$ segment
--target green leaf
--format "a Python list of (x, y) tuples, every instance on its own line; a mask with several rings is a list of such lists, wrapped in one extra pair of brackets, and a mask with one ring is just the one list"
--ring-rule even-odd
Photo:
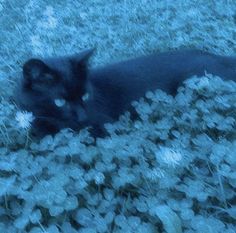
[(151, 214), (157, 216), (161, 221), (163, 225), (166, 232), (169, 233), (182, 233), (182, 230), (180, 218), (178, 216), (169, 206), (165, 205), (161, 205), (156, 207), (155, 207), (151, 210)]

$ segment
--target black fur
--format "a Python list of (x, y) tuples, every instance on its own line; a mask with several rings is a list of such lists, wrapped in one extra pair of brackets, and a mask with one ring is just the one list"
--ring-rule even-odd
[[(104, 123), (115, 121), (126, 110), (130, 109), (132, 100), (137, 100), (149, 90), (161, 89), (171, 95), (175, 95), (178, 87), (184, 80), (194, 75), (202, 76), (205, 72), (220, 76), (222, 78), (236, 81), (236, 59), (233, 57), (220, 56), (197, 50), (187, 50), (177, 51), (155, 54), (97, 68), (87, 69), (87, 62), (93, 50), (87, 50), (77, 55), (65, 57), (42, 59), (31, 59), (24, 64), (23, 69), (23, 77), (17, 97), (17, 102), (22, 109), (32, 112), (36, 118), (33, 124), (34, 132), (39, 136), (56, 133), (63, 128), (69, 128), (77, 130), (87, 126), (93, 126), (96, 137), (102, 134)], [(55, 99), (62, 99), (66, 100), (66, 104), (60, 107), (56, 106), (54, 102)], [(86, 92), (89, 97), (85, 100)]]

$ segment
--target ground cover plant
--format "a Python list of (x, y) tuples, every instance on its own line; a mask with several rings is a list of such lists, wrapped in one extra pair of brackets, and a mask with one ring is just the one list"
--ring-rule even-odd
[(33, 56), (45, 56), (70, 54), (85, 48), (96, 47), (96, 52), (90, 65), (99, 65), (154, 52), (186, 47), (197, 48), (225, 55), (236, 54), (235, 37), (236, 2), (232, 1), (161, 1), (148, 0), (136, 1), (132, 0), (110, 1), (35, 1), (31, 0), (15, 1), (7, 1), (1, 0), (0, 5), (1, 47), (0, 56), (0, 232), (7, 233), (42, 233), (143, 232), (192, 233), (217, 232), (236, 233), (236, 157), (236, 84), (230, 81), (226, 82), (207, 73), (202, 78), (192, 77), (181, 86), (176, 97), (169, 96), (159, 90), (153, 93), (149, 92), (140, 100), (132, 103), (139, 116), (136, 121), (132, 121), (126, 112), (117, 123), (105, 125), (110, 136), (94, 141), (86, 129), (76, 133), (66, 129), (55, 136), (47, 136), (41, 140), (32, 139), (30, 133), (30, 122), (34, 117), (21, 112), (11, 100), (14, 87), (21, 75), (21, 66), (26, 59)]

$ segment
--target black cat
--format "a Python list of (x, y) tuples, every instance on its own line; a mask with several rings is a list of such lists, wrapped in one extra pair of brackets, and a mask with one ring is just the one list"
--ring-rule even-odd
[(155, 54), (101, 67), (89, 69), (87, 65), (88, 60), (94, 50), (87, 50), (76, 55), (65, 57), (42, 59), (31, 59), (26, 62), (23, 67), (23, 76), (17, 96), (17, 101), (22, 109), (32, 112), (35, 117), (33, 124), (34, 131), (39, 137), (48, 134), (53, 134), (64, 128), (70, 128), (74, 130), (78, 130), (89, 125), (93, 127), (95, 136), (102, 136), (104, 123), (115, 121), (126, 110), (130, 110), (132, 101), (140, 98), (149, 90), (161, 89), (171, 95), (175, 95), (178, 87), (184, 80), (194, 75), (202, 76), (205, 72), (220, 76), (225, 79), (230, 79), (236, 81), (236, 59), (233, 57), (220, 56), (197, 50), (189, 50), (175, 51)]

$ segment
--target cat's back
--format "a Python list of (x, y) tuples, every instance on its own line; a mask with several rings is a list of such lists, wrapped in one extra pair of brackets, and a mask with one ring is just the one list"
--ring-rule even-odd
[(135, 88), (144, 90), (149, 89), (157, 89), (158, 87), (163, 90), (170, 93), (174, 86), (178, 85), (186, 79), (194, 75), (203, 76), (205, 72), (220, 76), (222, 78), (235, 80), (236, 75), (236, 61), (235, 57), (220, 56), (200, 50), (194, 49), (185, 49), (187, 50), (172, 51), (157, 53), (111, 64), (93, 69), (91, 73), (91, 80), (96, 84), (105, 82), (109, 85), (114, 85), (125, 88), (131, 85)]

